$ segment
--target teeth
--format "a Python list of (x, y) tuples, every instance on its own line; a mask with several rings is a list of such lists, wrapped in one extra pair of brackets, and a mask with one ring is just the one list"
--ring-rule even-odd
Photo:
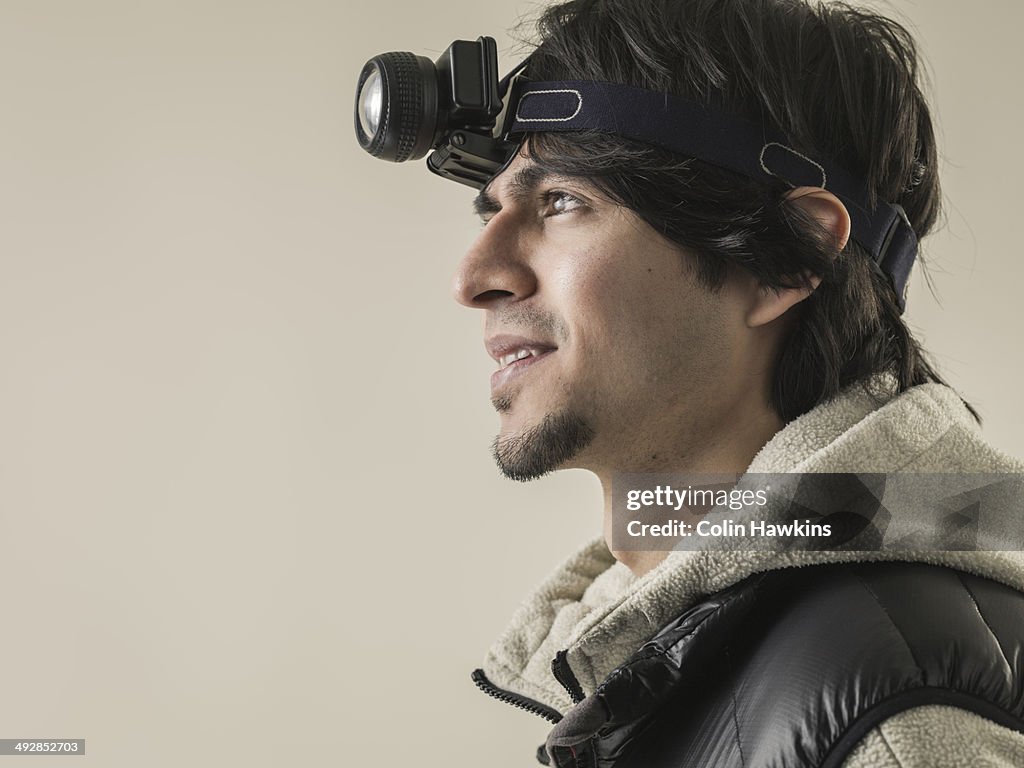
[(513, 363), (519, 360), (530, 356), (535, 353), (529, 349), (522, 349), (517, 351), (500, 357), (499, 362), (500, 368), (504, 368)]

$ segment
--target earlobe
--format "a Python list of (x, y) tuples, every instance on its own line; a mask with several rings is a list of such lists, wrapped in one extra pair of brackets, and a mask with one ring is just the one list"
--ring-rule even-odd
[[(845, 206), (833, 193), (819, 187), (798, 187), (786, 194), (785, 200), (799, 208), (816, 220), (824, 230), (833, 236), (837, 252), (845, 248), (850, 235), (851, 225), (849, 213)], [(748, 327), (764, 326), (780, 317), (791, 308), (808, 297), (821, 282), (820, 276), (809, 274), (806, 279), (810, 287), (772, 289), (762, 287), (755, 302), (747, 316)]]
[(816, 275), (808, 275), (809, 287), (781, 288), (760, 287), (758, 297), (748, 313), (746, 318), (747, 326), (752, 328), (769, 324), (783, 315), (791, 308), (811, 295), (820, 283), (822, 279)]

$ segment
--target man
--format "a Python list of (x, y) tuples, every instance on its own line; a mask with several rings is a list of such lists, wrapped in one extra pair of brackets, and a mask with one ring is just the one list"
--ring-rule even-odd
[[(750, 179), (709, 162), (607, 130), (559, 131), (552, 127), (528, 132), (514, 160), (491, 180), (476, 201), (485, 226), (458, 268), (453, 292), (460, 303), (484, 311), (486, 348), (498, 365), (490, 384), (500, 424), (493, 455), (507, 477), (527, 481), (562, 468), (587, 468), (601, 479), (605, 496), (604, 535), (565, 562), (522, 606), (473, 678), (485, 692), (557, 723), (537, 759), (563, 766), (1024, 766), (1024, 563), (1020, 552), (827, 549), (748, 551), (738, 547), (665, 552), (615, 546), (612, 479), (622, 473), (1020, 473), (1024, 466), (983, 443), (972, 410), (938, 378), (903, 322), (900, 270), (880, 265), (852, 230), (858, 211), (823, 183)], [(540, 22), (541, 41), (524, 71), (531, 80), (614, 83), (688, 99), (720, 114), (758, 118), (786, 136), (785, 150), (816, 168), (824, 157), (858, 176), (873, 204), (900, 206), (918, 239), (932, 229), (940, 205), (936, 150), (928, 108), (917, 85), (917, 54), (908, 32), (888, 19), (841, 5), (812, 6), (796, 0), (574, 0), (547, 10)]]

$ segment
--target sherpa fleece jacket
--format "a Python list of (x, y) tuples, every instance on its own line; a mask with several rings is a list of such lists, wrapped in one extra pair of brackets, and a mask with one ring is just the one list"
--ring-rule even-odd
[[(555, 720), (573, 711), (575, 703), (553, 673), (554, 659), (570, 668), (582, 698), (591, 696), (602, 682), (660, 630), (695, 605), (759, 573), (812, 565), (890, 560), (928, 563), (991, 579), (1024, 593), (1024, 551), (720, 551), (673, 551), (653, 570), (639, 578), (612, 556), (603, 539), (595, 539), (563, 563), (516, 611), (508, 628), (492, 646), (476, 679), (493, 685), (490, 690), (539, 703)], [(747, 473), (815, 472), (876, 473), (1022, 473), (1024, 464), (985, 443), (975, 422), (956, 393), (941, 384), (925, 384), (895, 395), (891, 380), (877, 380), (869, 386), (857, 384), (788, 424), (760, 450)], [(902, 711), (868, 732), (844, 762), (842, 768), (950, 768), (967, 766), (1024, 767), (1024, 735), (955, 706), (928, 705)]]

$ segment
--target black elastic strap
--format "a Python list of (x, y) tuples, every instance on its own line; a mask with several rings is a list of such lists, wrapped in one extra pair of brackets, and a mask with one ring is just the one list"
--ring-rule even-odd
[(531, 82), (522, 78), (515, 81), (506, 124), (508, 133), (602, 130), (657, 146), (719, 166), (757, 180), (779, 179), (792, 187), (811, 186), (824, 188), (836, 195), (847, 206), (851, 219), (851, 237), (871, 253), (874, 263), (893, 284), (901, 312), (905, 307), (905, 289), (917, 252), (917, 238), (901, 207), (881, 201), (872, 209), (865, 184), (829, 159), (808, 157), (793, 148), (780, 132), (672, 95), (619, 84), (585, 81)]

